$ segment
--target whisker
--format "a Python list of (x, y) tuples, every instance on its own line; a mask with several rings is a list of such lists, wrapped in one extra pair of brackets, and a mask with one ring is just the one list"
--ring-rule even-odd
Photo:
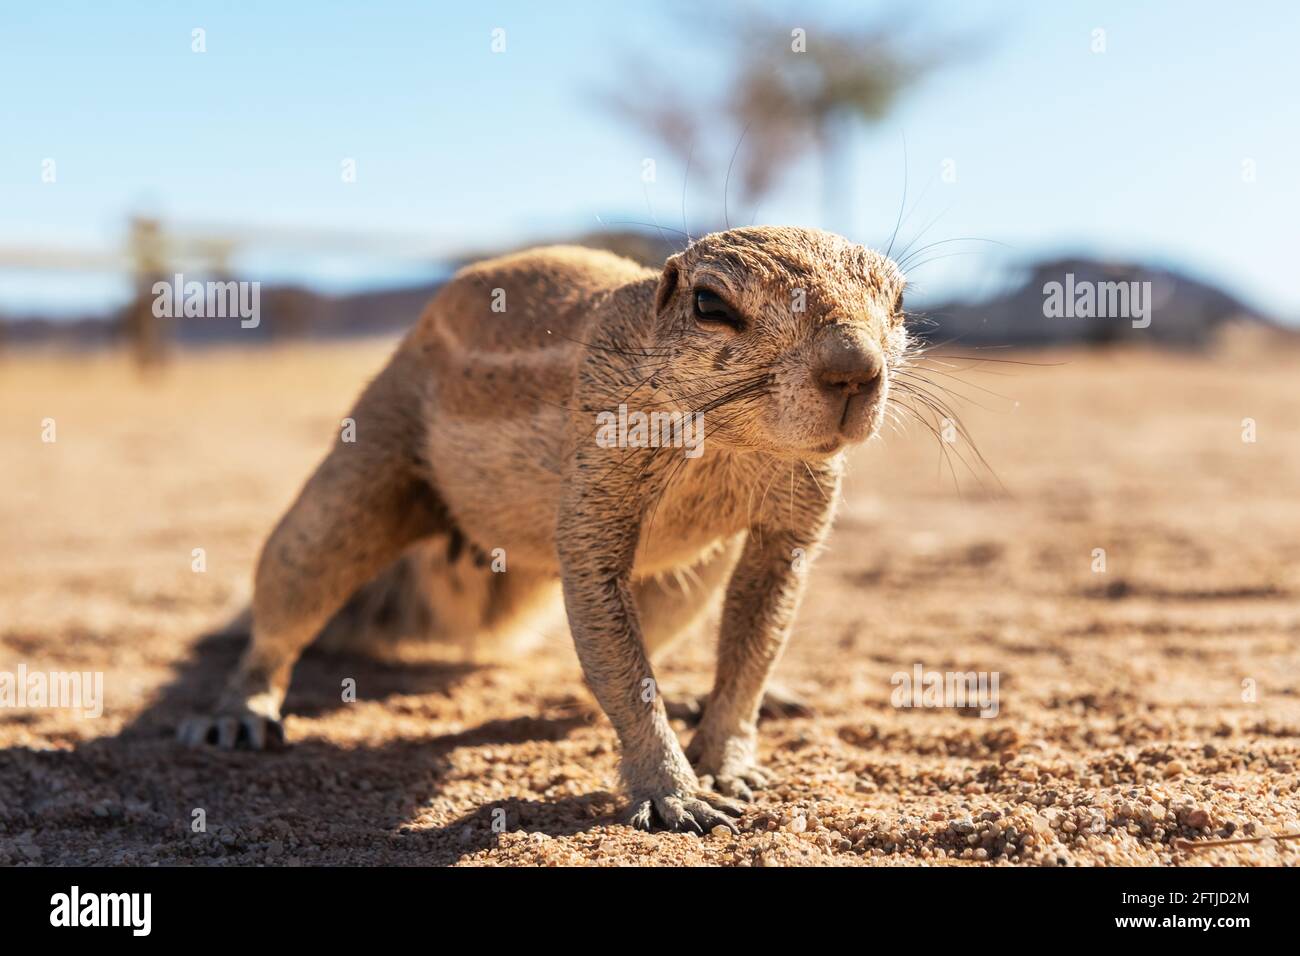
[(913, 262), (909, 261), (906, 265), (900, 265), (899, 268), (913, 274), (920, 269), (929, 264), (949, 258), (968, 256), (976, 254), (975, 250), (965, 250), (931, 257), (917, 262)]
[[(915, 375), (910, 375), (901, 370), (895, 373), (896, 379), (895, 383), (901, 387), (904, 383), (912, 387), (929, 394), (928, 389), (936, 389), (958, 400), (990, 412), (1001, 412), (1001, 409), (993, 409), (963, 394), (952, 387), (943, 385)], [(1015, 401), (1003, 396), (996, 396), (1008, 401)]]
[(671, 358), (673, 353), (670, 349), (656, 350), (631, 350), (602, 345), (577, 339), (554, 330), (548, 330), (549, 334), (589, 349), (636, 357), (645, 357), (649, 356)]
[[(941, 399), (932, 395), (915, 390), (906, 385), (900, 385), (899, 390), (931, 411), (937, 418), (951, 422), (959, 435), (965, 440), (975, 458), (983, 469), (997, 484), (1005, 494), (1006, 490), (997, 474), (979, 449), (978, 445), (960, 417)], [(957, 448), (952, 450), (982, 486), (985, 486), (978, 470), (968, 462)], [(950, 444), (944, 440), (945, 445)]]
[[(900, 251), (900, 258), (905, 257), (914, 244), (920, 239), (944, 216), (953, 208), (949, 206), (931, 219)], [(914, 204), (913, 212), (916, 210)]]
[(682, 228), (689, 242), (693, 241), (689, 234), (689, 226), (687, 218), (687, 189), (695, 145), (695, 140), (692, 138), (687, 157), (683, 179), (681, 203)]
[(724, 223), (728, 231), (731, 227), (729, 221), (728, 200), (729, 184), (735, 161), (741, 146), (752, 124), (752, 121), (745, 126), (733, 152), (729, 163), (724, 183)]
[(649, 182), (643, 182), (643, 192), (645, 199), (648, 213), (654, 225), (654, 227), (658, 232), (661, 240), (667, 245), (671, 245), (664, 233), (663, 227), (658, 222), (649, 193)]
[(830, 501), (820, 483), (806, 461), (801, 460), (801, 462), (808, 473), (814, 484), (817, 488), (823, 500), (829, 505)]
[(999, 246), (1005, 248), (1011, 248), (1009, 244), (996, 240), (983, 237), (953, 237), (945, 239), (938, 240), (924, 245), (909, 254), (905, 248), (900, 254), (900, 259), (896, 261), (900, 268), (905, 268), (904, 264), (932, 248), (957, 242), (980, 242)]
[(1002, 394), (979, 384), (967, 381), (950, 372), (916, 366), (912, 366), (897, 369), (894, 374), (910, 378), (916, 378), (938, 388), (944, 388), (961, 398), (956, 391), (931, 381), (919, 372), (926, 372), (943, 376), (959, 382), (964, 386), (972, 387), (1008, 402), (1018, 405), (1018, 400)]
[(937, 462), (940, 474), (943, 465), (947, 464), (953, 479), (955, 489), (961, 496), (961, 488), (955, 470), (952, 465), (947, 444), (943, 439), (937, 427), (912, 407), (901, 402), (897, 402), (897, 406), (908, 413), (912, 419), (920, 423), (935, 439), (940, 452), (940, 456)]
[[(602, 225), (635, 225), (647, 228), (660, 228), (657, 223), (623, 219), (619, 220), (607, 220), (598, 215), (594, 218)], [(688, 242), (693, 241), (687, 232), (669, 227), (662, 227), (681, 236), (685, 237)]]
[[(896, 223), (884, 257), (889, 258), (903, 220), (907, 197), (908, 185), (908, 169), (906, 139), (904, 132), (903, 137), (904, 169), (904, 179), (902, 197)], [(900, 271), (902, 267), (900, 263)]]

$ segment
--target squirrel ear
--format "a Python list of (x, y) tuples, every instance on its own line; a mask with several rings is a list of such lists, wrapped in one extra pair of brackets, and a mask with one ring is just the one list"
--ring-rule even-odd
[(662, 313), (672, 298), (677, 288), (679, 276), (678, 256), (674, 256), (667, 259), (656, 293), (655, 304), (656, 314)]

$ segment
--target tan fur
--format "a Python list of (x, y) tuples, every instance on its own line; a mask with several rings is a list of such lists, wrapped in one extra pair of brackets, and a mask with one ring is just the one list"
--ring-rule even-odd
[[(482, 577), (467, 616), (448, 628), (502, 629), (561, 583), (569, 627), (589, 685), (619, 735), (634, 824), (708, 830), (739, 812), (734, 801), (767, 781), (756, 760), (756, 721), (765, 686), (786, 641), (803, 589), (806, 566), (824, 540), (839, 491), (843, 448), (876, 432), (883, 414), (890, 374), (907, 345), (898, 308), (904, 279), (890, 260), (827, 232), (781, 228), (744, 228), (706, 236), (653, 272), (611, 254), (567, 247), (534, 250), (471, 266), (442, 289), (354, 409), (357, 442), (336, 445), (266, 543), (255, 578), (253, 641), (214, 716), (187, 722), (181, 736), (192, 743), (263, 746), (280, 738), (279, 712), (292, 667), (303, 649), (357, 589), (361, 605), (422, 574), (450, 582), (451, 567), (469, 559)], [(669, 725), (649, 654), (692, 627), (720, 592), (723, 603), (716, 681), (700, 725), (685, 753)], [(606, 447), (596, 440), (599, 412), (631, 409), (703, 413), (704, 452), (688, 459), (681, 448)], [(694, 292), (702, 286), (722, 295), (745, 322), (740, 331), (694, 315)], [(428, 601), (427, 615), (457, 622), (446, 595)], [(481, 566), (495, 553), (507, 562), (501, 573)]]

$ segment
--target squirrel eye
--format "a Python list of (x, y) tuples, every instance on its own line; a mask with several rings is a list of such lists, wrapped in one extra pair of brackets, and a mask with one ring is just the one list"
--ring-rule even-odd
[(739, 331), (743, 326), (743, 322), (736, 313), (722, 297), (710, 290), (704, 289), (696, 289), (694, 295), (694, 312), (696, 319), (702, 322), (726, 325)]

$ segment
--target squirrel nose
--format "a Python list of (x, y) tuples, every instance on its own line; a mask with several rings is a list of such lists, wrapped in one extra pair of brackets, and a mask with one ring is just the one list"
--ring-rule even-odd
[(883, 368), (883, 359), (879, 349), (863, 342), (850, 333), (836, 331), (825, 334), (818, 351), (818, 365), (814, 377), (819, 387), (832, 395), (847, 397), (855, 394), (873, 391), (879, 386)]

